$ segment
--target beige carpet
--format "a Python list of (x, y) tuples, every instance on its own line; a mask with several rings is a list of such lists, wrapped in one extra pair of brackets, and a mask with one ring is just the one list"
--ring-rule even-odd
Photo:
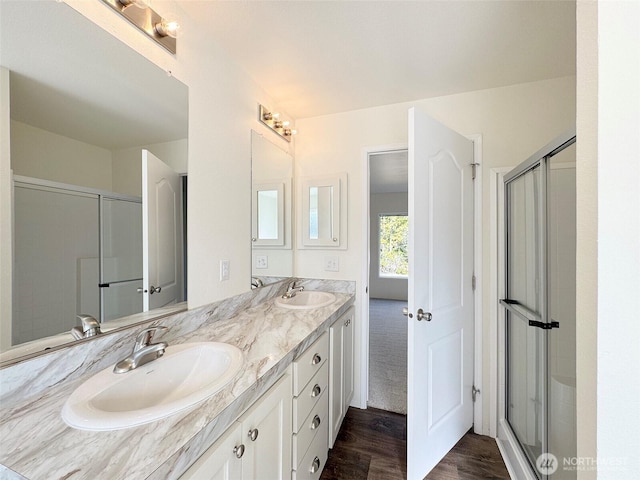
[(371, 299), (369, 315), (369, 406), (380, 409), (405, 414), (407, 410), (407, 318), (402, 315), (402, 308), (408, 306), (406, 301)]

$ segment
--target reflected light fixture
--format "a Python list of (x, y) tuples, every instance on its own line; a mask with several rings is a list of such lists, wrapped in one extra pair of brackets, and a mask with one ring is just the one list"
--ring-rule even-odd
[(267, 108), (260, 104), (259, 107), (258, 117), (261, 123), (262, 123), (268, 127), (277, 134), (286, 140), (290, 142), (293, 135), (297, 134), (297, 130), (289, 128), (290, 122), (285, 120), (280, 120), (280, 114), (275, 112), (270, 112)]
[(101, 0), (119, 13), (156, 42), (172, 53), (176, 54), (176, 36), (180, 28), (177, 22), (163, 18), (150, 7), (146, 4), (145, 0)]

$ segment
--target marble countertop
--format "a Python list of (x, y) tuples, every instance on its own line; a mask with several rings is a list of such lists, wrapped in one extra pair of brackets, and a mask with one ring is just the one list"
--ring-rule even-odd
[[(63, 404), (76, 387), (121, 355), (122, 347), (112, 349), (97, 359), (87, 358), (72, 371), (53, 374), (45, 381), (41, 369), (25, 385), (39, 384), (33, 395), (26, 391), (22, 394), (16, 385), (18, 372), (12, 371), (0, 379), (2, 390), (0, 398), (0, 464), (0, 478), (51, 479), (175, 479), (212, 444), (237, 417), (274, 384), (295, 358), (354, 303), (354, 293), (335, 293), (336, 301), (329, 306), (312, 310), (289, 310), (275, 306), (272, 297), (226, 318), (212, 319), (215, 311), (226, 309), (219, 307), (183, 313), (181, 322), (192, 320), (198, 327), (168, 343), (174, 344), (198, 341), (218, 341), (233, 344), (242, 350), (245, 356), (243, 369), (233, 382), (216, 394), (191, 408), (146, 425), (116, 431), (96, 432), (76, 430), (66, 425), (60, 415)], [(131, 334), (117, 345), (132, 343)], [(167, 319), (160, 319), (156, 324), (171, 325)], [(82, 368), (82, 375), (73, 373)]]

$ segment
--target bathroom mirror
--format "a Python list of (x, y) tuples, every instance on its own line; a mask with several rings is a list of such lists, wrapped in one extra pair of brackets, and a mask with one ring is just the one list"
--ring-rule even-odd
[(330, 176), (300, 178), (299, 202), (301, 214), (300, 235), (300, 248), (317, 247), (328, 248), (346, 248), (346, 199), (347, 177), (345, 173)]
[[(186, 213), (184, 199), (186, 189), (188, 120), (188, 88), (63, 2), (1, 1), (0, 6), (0, 66), (3, 70), (0, 93), (9, 96), (10, 112), (2, 111), (0, 115), (10, 115), (9, 132), (4, 132), (0, 142), (10, 141), (10, 156), (2, 155), (0, 161), (11, 166), (13, 178), (2, 178), (0, 188), (11, 189), (14, 206), (22, 209), (0, 219), (3, 230), (13, 228), (14, 257), (12, 292), (2, 288), (0, 301), (12, 303), (13, 316), (20, 315), (19, 325), (11, 318), (2, 318), (0, 324), (0, 363), (19, 360), (21, 351), (28, 355), (74, 340), (66, 331), (79, 323), (74, 316), (88, 305), (109, 304), (114, 307), (103, 315), (107, 325), (122, 328), (128, 322), (119, 318), (142, 310), (143, 293), (136, 292), (141, 286), (142, 252), (126, 250), (142, 241), (142, 150), (146, 149), (160, 159), (179, 178), (179, 228), (183, 229)], [(52, 270), (47, 263), (24, 252), (17, 261), (16, 252), (28, 243), (35, 252), (48, 247), (57, 258), (52, 263), (64, 264), (65, 275)], [(182, 265), (177, 289), (180, 293), (169, 303), (180, 303), (176, 310), (185, 308), (186, 289)], [(72, 244), (102, 245), (106, 253), (98, 258), (95, 249), (69, 253)], [(78, 280), (82, 275), (95, 279), (99, 268), (103, 271), (101, 287), (93, 280), (90, 293)], [(53, 326), (54, 308), (64, 303), (65, 315), (59, 325)], [(134, 323), (153, 318), (154, 311), (131, 317)], [(182, 232), (177, 232), (180, 251), (174, 252), (183, 265)], [(27, 209), (35, 216), (27, 220), (22, 217)], [(26, 339), (29, 344), (11, 341), (12, 337)], [(99, 290), (106, 291), (102, 300), (95, 300)], [(27, 336), (11, 335), (18, 331), (27, 332)], [(54, 229), (47, 233), (45, 222)], [(25, 268), (33, 270), (27, 276)]]
[(252, 151), (252, 199), (251, 203), (252, 235), (251, 239), (252, 251), (252, 286), (255, 288), (293, 275), (292, 224), (292, 192), (293, 158), (286, 150), (268, 140), (256, 131), (252, 131), (251, 141)]

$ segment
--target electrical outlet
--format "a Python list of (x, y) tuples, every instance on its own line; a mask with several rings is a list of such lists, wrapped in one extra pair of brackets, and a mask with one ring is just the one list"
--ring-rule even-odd
[(336, 256), (326, 256), (324, 259), (324, 271), (338, 272), (339, 270), (339, 258)]
[(255, 268), (258, 269), (264, 269), (268, 268), (268, 256), (264, 255), (257, 255), (256, 258), (256, 263)]
[(229, 280), (230, 272), (230, 261), (228, 260), (221, 260), (220, 263), (220, 281), (225, 281)]

